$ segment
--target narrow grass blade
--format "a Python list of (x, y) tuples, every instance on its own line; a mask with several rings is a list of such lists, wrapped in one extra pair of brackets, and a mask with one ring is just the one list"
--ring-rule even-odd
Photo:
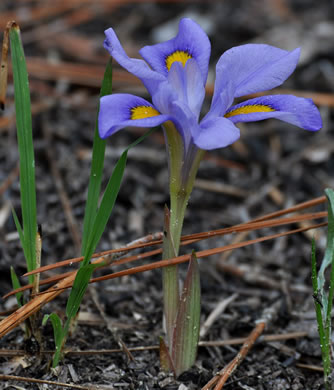
[[(11, 274), (11, 278), (13, 289), (17, 289), (21, 287), (21, 285), (13, 267), (11, 265), (10, 270)], [(21, 307), (23, 304), (23, 292), (19, 292), (15, 294), (18, 306)]]
[(17, 133), (20, 162), (20, 181), (21, 201), (23, 225), (23, 248), (26, 259), (28, 271), (35, 269), (35, 239), (37, 228), (36, 205), (35, 172), (35, 165), (33, 143), (30, 95), (27, 69), (21, 40), (19, 27), (13, 23), (9, 33), (11, 49), (14, 85), (16, 116)]
[(326, 343), (324, 327), (324, 321), (322, 309), (323, 307), (321, 301), (321, 293), (318, 287), (317, 273), (316, 254), (315, 240), (313, 238), (312, 243), (311, 263), (312, 269), (312, 279), (313, 295), (317, 321), (319, 337), (320, 339), (320, 344), (322, 352), (322, 357), (324, 363), (326, 359)]
[(53, 357), (53, 367), (57, 367), (62, 356), (63, 348), (65, 344), (69, 330), (70, 326), (78, 311), (83, 297), (89, 283), (89, 281), (94, 270), (98, 265), (89, 264), (80, 268), (77, 273), (76, 277), (73, 284), (69, 298), (67, 302), (66, 310), (66, 314), (67, 318), (63, 328), (59, 317), (54, 313), (47, 317), (44, 317), (43, 322), (44, 324), (49, 317), (52, 322), (54, 333), (56, 348), (55, 353)]
[[(96, 118), (96, 122), (93, 145), (92, 158), (91, 170), (88, 188), (88, 192), (85, 210), (82, 241), (82, 254), (85, 253), (88, 241), (94, 222), (98, 208), (98, 203), (100, 194), (105, 152), (106, 142), (99, 137), (98, 128), (98, 122)], [(110, 60), (106, 68), (101, 88), (100, 97), (111, 94), (112, 90), (112, 60)]]
[(110, 216), (118, 194), (127, 160), (127, 155), (129, 150), (141, 142), (152, 133), (156, 129), (151, 129), (141, 137), (129, 146), (128, 146), (119, 159), (114, 169), (105, 191), (92, 228), (88, 243), (85, 248), (84, 259), (81, 266), (87, 265), (105, 229), (107, 223)]
[(53, 363), (53, 367), (57, 366), (61, 355), (61, 350), (65, 342), (71, 321), (75, 316), (78, 310), (94, 269), (101, 265), (97, 265), (89, 264), (90, 259), (101, 237), (111, 213), (118, 194), (127, 160), (127, 154), (129, 150), (150, 135), (154, 129), (152, 129), (133, 143), (124, 151), (115, 167), (112, 175), (108, 183), (99, 209), (94, 220), (93, 228), (91, 230), (88, 243), (85, 247), (84, 259), (79, 269), (74, 281), (68, 301), (67, 300), (66, 313), (67, 318), (62, 335), (62, 342), (60, 348), (58, 348), (54, 356)]
[[(333, 213), (334, 207), (334, 191), (331, 189), (326, 189), (325, 192), (328, 202), (328, 222), (327, 245), (320, 269), (317, 276), (316, 264), (315, 247), (314, 240), (312, 243), (312, 283), (314, 294), (315, 309), (321, 348), (324, 373), (325, 388), (330, 390), (331, 358), (331, 321), (334, 292), (334, 217)], [(331, 267), (328, 295), (325, 290), (325, 271), (330, 265)]]
[[(333, 213), (334, 205), (334, 192), (330, 189), (326, 189), (325, 192), (328, 202), (328, 224), (327, 243), (325, 252), (320, 269), (318, 273), (318, 288), (321, 292), (323, 290), (325, 283), (325, 277), (324, 275), (327, 268), (332, 262), (334, 250), (334, 217)], [(325, 294), (322, 301), (325, 311), (327, 311), (328, 304), (327, 298)]]
[(56, 351), (53, 358), (53, 367), (56, 367), (59, 363), (60, 359), (62, 355), (62, 346), (63, 346), (66, 334), (65, 330), (62, 326), (62, 322), (59, 316), (55, 313), (50, 313), (52, 314), (45, 315), (43, 318), (42, 325), (44, 326), (49, 319), (51, 320), (52, 325), (54, 334), (54, 338), (55, 346)]
[(12, 213), (15, 225), (18, 232), (21, 244), (24, 250), (24, 237), (23, 230), (17, 215), (14, 208), (12, 208)]
[(66, 310), (66, 314), (69, 319), (73, 318), (76, 314), (78, 310), (92, 274), (94, 270), (98, 265), (89, 264), (84, 266), (79, 269), (77, 274), (73, 285), (71, 291), (69, 298), (67, 302)]
[(333, 304), (334, 290), (334, 217), (333, 213), (334, 207), (334, 191), (331, 189), (326, 189), (325, 192), (328, 199), (328, 232), (327, 245), (325, 253), (325, 257), (327, 261), (326, 254), (330, 260), (331, 270), (330, 275), (328, 296), (327, 303), (327, 312), (324, 311), (325, 319), (324, 334), (325, 332), (325, 355), (323, 360), (324, 372), (325, 384), (326, 388), (330, 388), (331, 360), (331, 344), (332, 326), (331, 321)]
[(196, 358), (199, 336), (200, 310), (200, 280), (199, 269), (196, 256), (193, 252), (189, 265), (186, 278), (180, 300), (178, 314), (176, 319), (172, 349), (172, 358), (177, 376), (191, 367), (194, 363)]
[(324, 190), (328, 200), (328, 229), (327, 244), (324, 257), (323, 263), (326, 261), (327, 265), (331, 265), (331, 273), (330, 280), (328, 297), (326, 318), (326, 322), (330, 325), (330, 321), (333, 301), (334, 289), (334, 217), (333, 213), (334, 207), (334, 191), (331, 189)]
[(57, 346), (61, 344), (63, 336), (63, 332), (62, 323), (60, 317), (55, 313), (50, 313), (52, 314), (48, 314), (43, 317), (42, 326), (43, 324), (43, 327), (50, 318), (53, 327), (55, 344)]

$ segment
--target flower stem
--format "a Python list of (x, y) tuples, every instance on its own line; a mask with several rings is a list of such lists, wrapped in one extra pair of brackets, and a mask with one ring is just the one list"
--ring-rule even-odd
[[(165, 233), (163, 247), (163, 259), (175, 258), (178, 255), (182, 228), (187, 201), (186, 197), (179, 197), (176, 201), (175, 197), (171, 196), (171, 209), (167, 218), (165, 216)], [(171, 346), (175, 321), (178, 309), (180, 296), (179, 289), (179, 284), (178, 265), (173, 265), (164, 268), (163, 273), (164, 310), (168, 345)]]
[[(185, 146), (182, 137), (170, 121), (164, 124), (169, 156), (170, 196), (170, 212), (165, 220), (165, 233), (163, 247), (163, 259), (173, 258), (178, 256), (182, 229), (186, 208), (193, 186), (199, 165), (204, 154), (204, 150), (198, 149), (193, 143)], [(166, 326), (167, 340), (170, 352), (172, 348), (173, 333), (180, 300), (179, 283), (178, 266), (173, 265), (163, 269), (163, 281), (164, 311)]]

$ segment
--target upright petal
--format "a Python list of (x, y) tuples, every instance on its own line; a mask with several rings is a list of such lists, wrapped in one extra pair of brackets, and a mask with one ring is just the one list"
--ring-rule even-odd
[(115, 133), (121, 129), (128, 126), (143, 127), (152, 127), (157, 126), (166, 121), (171, 119), (169, 115), (161, 115), (152, 104), (148, 102), (144, 99), (130, 94), (113, 94), (102, 97), (100, 101), (100, 108), (98, 120), (99, 132), (100, 137), (103, 139)]
[(225, 118), (220, 117), (216, 117), (201, 122), (201, 123), (193, 137), (195, 145), (200, 148), (206, 150), (210, 150), (228, 146), (235, 142), (240, 136), (240, 131), (232, 122)]
[(192, 130), (197, 126), (198, 128), (198, 118), (192, 111), (189, 107), (187, 103), (179, 99), (177, 93), (171, 84), (167, 81), (161, 84), (159, 88), (153, 96), (152, 99), (155, 107), (157, 107), (162, 114), (166, 114), (170, 115), (173, 122), (176, 128), (182, 136), (184, 144), (185, 152), (192, 141)]
[(170, 70), (168, 74), (168, 81), (171, 87), (177, 94), (177, 99), (187, 104), (198, 120), (202, 105), (205, 95), (205, 88), (201, 81), (201, 76), (199, 68), (195, 60), (191, 58), (184, 67), (180, 62), (176, 62), (172, 65)]
[(290, 95), (269, 95), (267, 96), (251, 99), (231, 107), (224, 116), (234, 123), (241, 122), (248, 122), (261, 120), (269, 118), (276, 118), (295, 125), (304, 129), (312, 131), (318, 131), (322, 126), (322, 122), (320, 114), (312, 99), (301, 98)]
[(238, 97), (257, 92), (271, 89), (280, 85), (289, 77), (296, 67), (300, 53), (300, 49), (296, 49), (291, 52), (287, 51), (271, 46), (263, 44), (247, 44), (241, 46), (235, 47), (228, 50), (220, 57), (216, 67), (216, 74), (215, 89), (213, 99), (213, 104), (218, 100), (221, 92), (225, 87), (228, 80), (232, 81), (235, 89), (233, 96)]
[(151, 94), (155, 89), (160, 82), (165, 80), (164, 76), (152, 70), (145, 61), (128, 57), (126, 53), (120, 43), (116, 34), (112, 28), (110, 28), (105, 31), (106, 38), (104, 42), (104, 47), (108, 50), (110, 54), (121, 66), (141, 80), (149, 92)]
[(185, 65), (188, 59), (193, 58), (197, 63), (201, 72), (203, 85), (205, 85), (208, 73), (208, 67), (211, 49), (209, 38), (199, 25), (190, 19), (185, 18), (180, 21), (179, 27), (179, 31), (176, 37), (168, 41), (150, 46), (146, 46), (139, 51), (142, 56), (152, 68), (152, 69), (161, 74), (167, 76), (169, 70), (174, 62), (179, 62)]
[(178, 100), (171, 103), (171, 113), (173, 117), (173, 121), (177, 129), (183, 137), (185, 153), (189, 150), (189, 146), (193, 143), (193, 135), (198, 127), (198, 119), (190, 109), (187, 104)]

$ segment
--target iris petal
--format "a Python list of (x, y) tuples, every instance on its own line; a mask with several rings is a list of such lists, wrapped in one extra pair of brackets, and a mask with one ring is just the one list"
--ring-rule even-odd
[(234, 123), (241, 122), (248, 122), (261, 120), (269, 118), (276, 118), (281, 120), (311, 131), (319, 130), (322, 126), (322, 122), (320, 114), (312, 99), (308, 99), (289, 95), (270, 95), (252, 99), (236, 105), (230, 108), (224, 116)]
[(241, 46), (235, 47), (228, 50), (220, 57), (216, 67), (216, 74), (215, 89), (213, 99), (213, 105), (219, 98), (220, 94), (226, 86), (227, 80), (233, 80), (234, 89), (234, 97), (238, 97), (274, 88), (280, 85), (289, 77), (296, 67), (300, 53), (300, 49), (296, 49), (290, 52), (269, 45), (261, 44), (247, 44)]
[(130, 94), (113, 94), (102, 97), (100, 101), (100, 108), (98, 120), (99, 128), (99, 135), (103, 139), (115, 133), (121, 129), (128, 126), (143, 127), (154, 127), (170, 119), (170, 115), (162, 115), (157, 111), (153, 105), (144, 99)]
[(205, 85), (208, 73), (208, 67), (211, 49), (210, 42), (207, 35), (197, 23), (187, 18), (180, 20), (179, 31), (176, 37), (168, 41), (150, 46), (146, 46), (139, 51), (142, 56), (152, 68), (152, 69), (166, 77), (171, 66), (176, 61), (185, 65), (188, 59), (193, 58), (197, 63), (201, 72), (203, 85)]
[(198, 127), (198, 119), (190, 109), (186, 103), (179, 101), (175, 101), (171, 103), (171, 112), (173, 116), (173, 121), (176, 127), (182, 136), (183, 137), (185, 152), (189, 149), (190, 144), (192, 144), (193, 133), (195, 132)]
[(198, 147), (205, 150), (210, 150), (225, 147), (230, 145), (240, 138), (240, 131), (232, 122), (225, 118), (216, 117), (201, 122), (196, 134), (194, 136), (194, 142), (196, 145)]
[(106, 38), (104, 42), (104, 47), (108, 50), (110, 54), (121, 66), (141, 80), (151, 95), (157, 87), (158, 83), (165, 80), (164, 76), (152, 70), (144, 60), (138, 59), (128, 57), (121, 44), (120, 43), (116, 34), (112, 28), (110, 28), (105, 31)]
[(153, 102), (155, 107), (157, 107), (162, 114), (167, 113), (170, 115), (171, 120), (172, 120), (183, 139), (185, 151), (191, 143), (192, 131), (197, 125), (198, 128), (198, 118), (189, 107), (188, 104), (180, 99), (175, 89), (167, 80), (165, 83), (162, 83), (156, 92), (152, 97)]

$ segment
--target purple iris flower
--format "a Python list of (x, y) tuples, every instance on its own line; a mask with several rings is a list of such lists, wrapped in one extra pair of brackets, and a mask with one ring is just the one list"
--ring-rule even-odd
[(320, 114), (312, 100), (288, 95), (269, 95), (252, 99), (233, 105), (234, 98), (274, 88), (282, 84), (296, 68), (300, 53), (300, 49), (288, 51), (264, 44), (247, 44), (227, 50), (220, 58), (216, 67), (216, 77), (211, 107), (208, 113), (200, 120), (200, 115), (205, 92), (211, 46), (208, 37), (198, 24), (186, 18), (180, 21), (179, 31), (176, 37), (168, 41), (151, 46), (146, 46), (139, 51), (144, 60), (129, 58), (122, 47), (113, 29), (106, 30), (105, 47), (119, 64), (131, 73), (140, 78), (152, 97), (152, 104), (142, 98), (128, 94), (114, 94), (106, 96), (101, 99), (99, 118), (99, 131), (101, 138), (105, 138), (127, 126), (150, 127), (156, 126), (170, 120), (183, 138), (185, 156), (190, 150), (199, 149), (209, 150), (228, 146), (240, 138), (240, 132), (235, 123), (257, 121), (269, 118), (276, 118), (311, 131), (319, 130), (322, 126)]
[[(213, 96), (209, 112), (202, 118), (201, 111), (204, 99), (211, 47), (208, 37), (198, 24), (189, 19), (181, 19), (177, 36), (169, 41), (142, 48), (140, 52), (143, 59), (129, 58), (122, 47), (113, 29), (106, 30), (105, 47), (119, 64), (128, 71), (141, 79), (152, 98), (152, 103), (140, 97), (128, 94), (112, 94), (101, 98), (99, 117), (99, 133), (101, 138), (105, 138), (127, 126), (152, 127), (163, 124), (169, 157), (170, 213), (166, 213), (165, 230), (170, 233), (164, 237), (163, 258), (169, 259), (178, 255), (184, 216), (199, 165), (205, 151), (228, 146), (240, 138), (240, 132), (235, 124), (239, 122), (249, 122), (272, 118), (276, 118), (311, 131), (319, 130), (323, 124), (318, 110), (311, 100), (288, 95), (270, 95), (252, 99), (233, 105), (234, 98), (275, 88), (283, 83), (295, 69), (300, 55), (300, 50), (296, 49), (290, 52), (264, 44), (248, 44), (230, 49), (221, 56), (216, 67), (216, 77)], [(189, 306), (186, 310), (188, 320), (181, 311), (185, 307), (180, 302), (178, 267), (171, 265), (163, 269), (164, 310), (168, 348), (172, 365), (169, 360), (163, 364), (173, 366), (177, 375), (191, 366), (195, 360), (198, 335), (194, 330), (199, 328), (199, 278), (191, 274), (187, 296)], [(194, 324), (192, 337), (187, 331), (189, 324)]]

